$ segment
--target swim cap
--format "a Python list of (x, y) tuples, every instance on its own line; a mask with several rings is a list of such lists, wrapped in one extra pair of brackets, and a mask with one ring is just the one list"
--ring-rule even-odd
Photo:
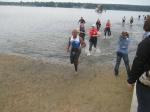
[(96, 25), (94, 24), (92, 24), (91, 27), (96, 27)]

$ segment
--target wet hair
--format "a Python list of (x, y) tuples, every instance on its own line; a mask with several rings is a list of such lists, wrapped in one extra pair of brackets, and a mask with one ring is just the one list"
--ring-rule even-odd
[(146, 32), (150, 31), (150, 16), (148, 15), (143, 27), (143, 28)]
[(129, 39), (129, 33), (127, 32), (125, 32), (126, 35)]
[(129, 37), (129, 33), (124, 31), (120, 34), (124, 37), (130, 38)]
[(72, 34), (76, 33), (78, 35), (79, 34), (79, 30), (77, 29), (73, 29), (72, 32)]
[(121, 34), (122, 36), (126, 34), (125, 33), (123, 30)]

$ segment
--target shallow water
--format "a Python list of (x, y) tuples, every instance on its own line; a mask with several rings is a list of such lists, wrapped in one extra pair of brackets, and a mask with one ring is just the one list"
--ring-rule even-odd
[[(101, 32), (102, 32), (101, 38), (98, 39), (98, 48), (97, 52), (92, 54), (92, 56), (87, 56), (88, 47), (86, 48), (82, 50), (81, 59), (81, 63), (98, 63), (114, 61), (115, 57), (115, 53), (117, 46), (117, 41), (121, 31), (129, 31), (130, 35), (131, 42), (130, 49), (130, 54), (131, 61), (134, 56), (137, 45), (141, 40), (144, 31), (142, 30), (143, 24), (143, 17), (140, 21), (137, 19), (138, 15), (146, 15), (150, 13), (146, 12), (121, 11), (107, 11), (101, 15), (97, 14), (94, 10), (88, 9), (78, 9), (56, 8), (34, 7), (27, 7), (5, 6), (0, 6), (0, 46), (0, 53), (10, 53), (27, 56), (38, 59), (42, 59), (50, 61), (56, 63), (69, 63), (69, 53), (66, 53), (65, 49), (67, 44), (68, 38), (71, 34), (71, 30), (78, 27), (78, 20), (82, 15), (86, 21), (86, 30), (90, 29), (90, 25), (94, 23), (100, 17), (102, 24)], [(103, 39), (103, 31), (105, 24), (108, 19), (110, 19), (112, 24), (112, 34), (111, 38)], [(125, 27), (122, 27), (121, 20), (124, 15), (127, 18)], [(129, 24), (129, 20), (132, 15), (135, 21), (132, 27)], [(86, 36), (86, 42), (88, 46), (88, 36)]]

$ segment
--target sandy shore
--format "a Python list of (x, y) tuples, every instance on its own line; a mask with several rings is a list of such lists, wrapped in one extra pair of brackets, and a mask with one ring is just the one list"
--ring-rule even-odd
[(81, 64), (79, 72), (76, 76), (73, 71), (73, 67), (70, 64), (67, 66), (57, 64), (53, 64), (46, 62), (38, 60), (34, 60), (27, 58), (11, 55), (0, 55), (0, 111), (3, 112), (129, 112), (130, 108), (132, 92), (129, 92), (126, 83), (126, 75), (123, 67), (119, 77), (114, 77), (112, 70), (112, 66), (108, 64), (102, 65), (94, 65), (94, 64), (90, 67), (85, 66)]

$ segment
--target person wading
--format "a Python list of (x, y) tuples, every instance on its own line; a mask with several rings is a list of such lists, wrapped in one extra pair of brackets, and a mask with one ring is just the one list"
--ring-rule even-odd
[(71, 64), (74, 64), (75, 71), (77, 72), (78, 70), (78, 62), (81, 51), (81, 48), (85, 47), (86, 45), (82, 38), (78, 36), (78, 30), (74, 29), (72, 32), (72, 35), (69, 39), (69, 41), (67, 47), (67, 51), (68, 53), (70, 48), (71, 48), (70, 55), (70, 60)]
[(94, 45), (95, 50), (96, 50), (97, 44), (97, 37), (100, 36), (100, 32), (98, 32), (98, 31), (95, 24), (94, 23), (91, 27), (91, 29), (89, 31), (89, 38), (90, 36), (89, 43), (89, 51), (88, 55), (91, 55), (91, 53), (93, 45)]

